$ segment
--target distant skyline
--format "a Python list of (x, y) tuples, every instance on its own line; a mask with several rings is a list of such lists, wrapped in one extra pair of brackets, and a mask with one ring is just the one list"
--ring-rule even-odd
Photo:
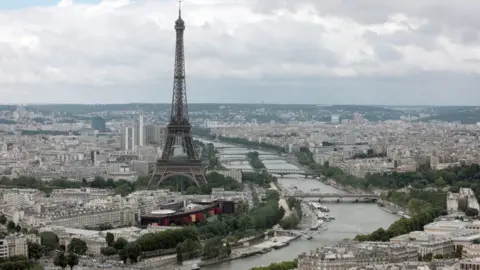
[[(480, 19), (475, 12), (480, 9), (480, 2), (465, 0), (424, 0), (420, 2), (311, 0), (185, 0), (183, 14), (187, 27), (185, 35), (188, 101), (194, 103), (250, 103), (291, 104), (430, 105), (480, 105)], [(0, 103), (171, 103), (173, 78), (174, 34), (173, 23), (177, 16), (177, 0), (62, 0), (17, 0), (0, 2)]]

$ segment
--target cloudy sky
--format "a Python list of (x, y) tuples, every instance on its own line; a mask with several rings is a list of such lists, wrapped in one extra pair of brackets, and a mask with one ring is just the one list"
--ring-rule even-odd
[[(480, 105), (480, 0), (423, 0), (419, 1), (349, 0), (185, 0), (183, 14), (187, 27), (185, 35), (188, 98), (190, 102), (269, 103), (448, 105)], [(171, 98), (173, 74), (174, 36), (173, 23), (177, 16), (177, 2), (172, 0), (0, 0), (0, 103), (82, 103), (169, 102)]]

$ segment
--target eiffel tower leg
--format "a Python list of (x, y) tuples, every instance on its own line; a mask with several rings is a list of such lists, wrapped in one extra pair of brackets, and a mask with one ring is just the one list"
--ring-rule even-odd
[(147, 189), (151, 186), (152, 182), (153, 184), (157, 176), (155, 175), (157, 175), (156, 172), (156, 165), (153, 169), (153, 171), (151, 173), (151, 178), (147, 186)]
[(167, 137), (165, 141), (165, 145), (163, 150), (162, 151), (162, 157), (160, 157), (164, 160), (168, 160), (173, 154), (175, 142), (176, 135), (171, 131), (173, 130), (168, 130)]
[(184, 148), (189, 159), (192, 160), (196, 160), (197, 158), (195, 151), (194, 145), (193, 144), (193, 140), (190, 134), (184, 134), (183, 137), (184, 144)]

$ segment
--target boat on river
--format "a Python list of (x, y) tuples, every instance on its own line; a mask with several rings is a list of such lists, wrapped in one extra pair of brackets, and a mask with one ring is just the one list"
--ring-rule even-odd
[(335, 219), (335, 217), (327, 214), (327, 215), (324, 216), (324, 220), (326, 221), (330, 221)]
[(317, 202), (312, 202), (310, 203), (312, 207), (319, 210), (323, 212), (330, 212), (329, 208)]
[(324, 221), (322, 220), (317, 220), (311, 225), (310, 230), (317, 230), (323, 225)]

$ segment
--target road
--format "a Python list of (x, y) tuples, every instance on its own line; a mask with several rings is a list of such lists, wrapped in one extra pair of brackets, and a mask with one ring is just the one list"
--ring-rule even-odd
[(244, 191), (246, 195), (247, 202), (250, 210), (254, 207), (254, 205), (252, 191), (250, 188), (250, 186), (248, 184), (244, 184)]
[(277, 191), (279, 193), (280, 197), (279, 201), (279, 205), (285, 209), (285, 217), (289, 216), (291, 214), (291, 210), (283, 195), (283, 194), (277, 187), (274, 183), (270, 183), (270, 188)]

